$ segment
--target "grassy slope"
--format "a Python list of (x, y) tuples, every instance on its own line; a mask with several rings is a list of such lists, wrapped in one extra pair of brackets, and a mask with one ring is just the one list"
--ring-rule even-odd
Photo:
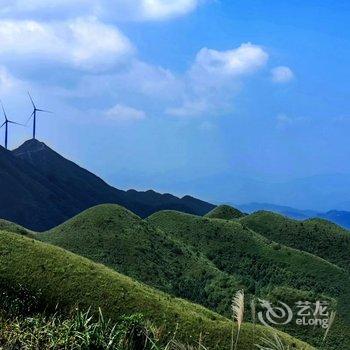
[(206, 213), (205, 217), (212, 218), (223, 219), (228, 220), (237, 219), (245, 216), (245, 214), (240, 211), (239, 210), (227, 205), (221, 205), (215, 208), (207, 214)]
[(217, 267), (226, 272), (249, 277), (258, 287), (271, 284), (278, 285), (284, 284), (299, 289), (309, 289), (322, 293), (326, 291), (335, 297), (339, 292), (339, 288), (343, 286), (342, 280), (348, 276), (342, 269), (322, 259), (310, 254), (277, 244), (256, 233), (244, 226), (240, 222), (232, 221), (208, 219), (172, 211), (164, 211), (152, 215), (148, 220), (185, 244), (189, 245), (205, 254)]
[(302, 222), (290, 219), (278, 214), (264, 211), (260, 211), (245, 217), (241, 219), (241, 222), (253, 230), (261, 234), (267, 238), (294, 248), (306, 251), (323, 258), (341, 267), (350, 271), (350, 232), (330, 222), (320, 219), (307, 220)]
[(35, 238), (35, 233), (21, 226), (6, 220), (0, 219), (0, 230), (5, 231), (7, 231), (33, 238), (34, 236)]
[[(172, 332), (179, 324), (178, 338), (183, 341), (190, 341), (197, 338), (202, 331), (205, 335), (205, 339), (212, 348), (228, 348), (230, 333), (230, 324), (228, 320), (202, 307), (164, 294), (111, 270), (106, 267), (56, 247), (31, 239), (11, 233), (0, 231), (0, 282), (2, 286), (14, 289), (19, 285), (25, 287), (33, 294), (40, 293), (40, 297), (44, 303), (52, 307), (59, 303), (60, 307), (69, 309), (77, 305), (85, 308), (90, 306), (94, 308), (101, 307), (104, 314), (116, 321), (121, 315), (141, 312), (156, 325), (165, 327), (166, 331)], [(252, 325), (246, 324), (243, 329), (240, 346), (240, 350), (247, 350), (252, 348)], [(283, 338), (291, 343), (297, 344), (298, 348), (304, 348), (305, 345), (283, 334)], [(260, 326), (257, 331), (263, 331)]]
[[(231, 221), (216, 219), (210, 219), (169, 211), (164, 211), (152, 215), (148, 220), (152, 223), (177, 239), (199, 251), (211, 260), (220, 270), (241, 276), (249, 288), (250, 292), (259, 295), (268, 295), (273, 294), (275, 288), (286, 287), (298, 291), (310, 291), (313, 295), (325, 294), (329, 297), (338, 299), (340, 303), (339, 311), (344, 319), (349, 317), (349, 307), (347, 301), (350, 295), (350, 283), (348, 274), (339, 267), (311, 254), (280, 245), (254, 232), (244, 225), (237, 221)], [(337, 338), (345, 337), (342, 346), (350, 348), (350, 339), (345, 339), (350, 332), (349, 322), (341, 319), (337, 328)]]
[(238, 279), (216, 268), (214, 264), (182, 243), (175, 240), (129, 211), (117, 205), (102, 205), (90, 209), (52, 230), (37, 235), (38, 239), (61, 247), (97, 262), (102, 263), (120, 272), (166, 292), (194, 301), (223, 314), (229, 312), (233, 292), (243, 287)]

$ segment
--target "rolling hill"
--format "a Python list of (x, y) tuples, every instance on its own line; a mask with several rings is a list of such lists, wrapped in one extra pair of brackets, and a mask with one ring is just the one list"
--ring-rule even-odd
[[(283, 301), (290, 304), (308, 292), (311, 301), (315, 296), (317, 300), (332, 299), (337, 300), (340, 317), (337, 322), (337, 335), (334, 339), (334, 344), (336, 340), (342, 338), (342, 347), (350, 349), (350, 340), (346, 335), (350, 333), (350, 309), (347, 301), (350, 296), (350, 278), (348, 273), (341, 268), (315, 255), (285, 246), (266, 238), (252, 230), (240, 220), (233, 220), (211, 219), (170, 211), (166, 211), (153, 214), (148, 221), (181, 242), (204, 255), (208, 259), (220, 270), (241, 278), (246, 286), (246, 290), (252, 294), (270, 300), (273, 295), (278, 295), (277, 300)], [(300, 335), (300, 329), (290, 328), (285, 329), (291, 334), (298, 334), (304, 339), (317, 346), (321, 345), (314, 334), (306, 334)], [(329, 349), (338, 349), (339, 344), (336, 345), (329, 344)]]
[(42, 241), (56, 245), (97, 262), (102, 263), (120, 272), (159, 289), (177, 296), (183, 297), (211, 308), (216, 311), (229, 314), (233, 290), (238, 290), (243, 286), (239, 279), (225, 273), (216, 268), (211, 262), (185, 245), (171, 238), (161, 230), (155, 227), (124, 208), (117, 205), (101, 205), (89, 209), (61, 225), (45, 233), (38, 234), (36, 237)]
[(228, 205), (220, 205), (215, 208), (204, 216), (208, 217), (206, 218), (213, 218), (229, 220), (237, 219), (242, 217), (246, 215), (240, 211), (239, 210)]
[[(250, 229), (238, 219), (233, 220), (205, 218), (171, 211), (155, 213), (145, 221), (125, 209), (115, 205), (102, 205), (88, 210), (56, 228), (37, 235), (38, 239), (51, 243), (109, 266), (118, 271), (174, 295), (183, 297), (201, 304), (224, 315), (229, 316), (229, 306), (233, 291), (243, 287), (249, 294), (269, 299), (278, 297), (285, 302), (294, 302), (299, 298), (307, 296), (309, 300), (340, 300), (341, 305), (346, 304), (343, 300), (349, 296), (350, 286), (348, 274), (340, 268), (314, 255), (287, 247), (266, 238)], [(340, 339), (350, 328), (342, 316), (336, 325), (336, 339)], [(316, 338), (320, 339), (320, 333), (314, 332), (311, 336), (303, 333), (302, 338), (310, 343), (318, 344)], [(288, 328), (284, 329), (295, 336), (300, 334), (300, 329)], [(346, 315), (347, 309), (342, 310)], [(330, 347), (326, 349), (337, 349)]]
[(139, 192), (134, 190), (123, 191), (110, 186), (98, 177), (61, 156), (43, 143), (36, 140), (29, 140), (17, 149), (11, 152), (0, 147), (0, 184), (1, 188), (0, 197), (0, 218), (11, 221), (37, 231), (43, 231), (56, 226), (88, 208), (99, 204), (110, 203), (120, 204), (144, 218), (158, 210), (171, 209), (195, 214), (204, 215), (216, 206), (189, 196), (181, 198), (168, 194), (160, 194), (154, 191)]
[(241, 219), (241, 223), (253, 230), (259, 233), (265, 237), (274, 241), (291, 247), (311, 253), (320, 257), (345, 269), (350, 272), (350, 232), (334, 224), (322, 219), (311, 219), (300, 222), (271, 212), (260, 211), (245, 217)]
[[(3, 293), (8, 290), (17, 291), (19, 286), (26, 289), (31, 295), (36, 295), (42, 305), (54, 309), (58, 304), (61, 310), (69, 310), (77, 306), (94, 310), (99, 306), (106, 316), (115, 321), (123, 315), (142, 312), (146, 318), (159, 327), (163, 327), (163, 334), (171, 334), (177, 329), (177, 339), (183, 342), (193, 343), (201, 333), (204, 343), (212, 349), (224, 349), (230, 345), (231, 325), (229, 320), (202, 307), (170, 296), (137, 282), (106, 267), (64, 250), (26, 237), (0, 230), (0, 286)], [(244, 350), (252, 349), (253, 343), (253, 326), (247, 323), (243, 326), (239, 349)], [(294, 349), (312, 349), (305, 344), (280, 332), (280, 337)], [(271, 330), (263, 327), (256, 326), (256, 335), (271, 334)]]

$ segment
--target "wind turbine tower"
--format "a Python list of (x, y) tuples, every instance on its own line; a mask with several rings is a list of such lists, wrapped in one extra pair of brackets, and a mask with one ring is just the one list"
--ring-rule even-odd
[(27, 123), (29, 122), (32, 117), (33, 119), (33, 139), (36, 139), (36, 128), (37, 116), (37, 112), (49, 113), (53, 113), (50, 111), (39, 109), (37, 108), (29, 92), (28, 91), (28, 95), (31, 101), (33, 107), (33, 111), (28, 120)]
[(5, 120), (1, 126), (0, 125), (0, 129), (5, 126), (5, 149), (8, 149), (8, 128), (9, 124), (12, 124), (19, 125), (23, 126), (24, 125), (10, 120), (8, 118), (5, 110), (3, 105), (1, 101), (2, 110), (4, 115)]

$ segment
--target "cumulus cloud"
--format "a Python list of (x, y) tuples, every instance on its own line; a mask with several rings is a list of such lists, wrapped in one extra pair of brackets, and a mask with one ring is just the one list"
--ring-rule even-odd
[(98, 16), (102, 18), (109, 18), (118, 20), (147, 21), (154, 21), (165, 20), (177, 17), (183, 16), (193, 11), (198, 7), (201, 0), (77, 0), (73, 1), (65, 0), (0, 0), (1, 7), (0, 14), (9, 15), (34, 12), (46, 15), (60, 17), (67, 17), (86, 14)]
[(2, 96), (7, 95), (12, 93), (13, 91), (18, 92), (18, 90), (23, 90), (24, 86), (24, 82), (23, 82), (19, 79), (18, 79), (11, 75), (9, 71), (4, 66), (0, 66), (0, 92)]
[(280, 67), (276, 67), (271, 70), (271, 78), (273, 82), (278, 83), (287, 83), (294, 79), (294, 74), (292, 70), (288, 67), (284, 66), (278, 66)]
[(125, 105), (119, 104), (118, 104), (113, 107), (105, 112), (106, 117), (110, 120), (117, 121), (138, 121), (142, 120), (146, 118), (146, 114), (144, 111), (133, 108)]
[(205, 48), (201, 49), (198, 53), (194, 64), (192, 68), (192, 74), (203, 73), (212, 75), (227, 76), (235, 76), (242, 75), (254, 72), (262, 66), (265, 65), (268, 59), (268, 54), (264, 51), (262, 47), (248, 43), (244, 43), (238, 47), (238, 48), (226, 51), (221, 51)]
[(85, 69), (106, 68), (116, 63), (124, 60), (133, 53), (134, 49), (129, 40), (115, 27), (106, 25), (93, 18), (78, 18), (71, 21), (55, 22), (48, 23), (29, 20), (0, 20), (0, 56), (18, 60), (31, 58), (36, 58), (57, 61), (77, 67)]
[(193, 64), (185, 76), (187, 90), (182, 102), (179, 106), (172, 107), (167, 109), (167, 114), (175, 116), (189, 116), (202, 115), (207, 112), (214, 112), (217, 114), (225, 110), (230, 110), (232, 102), (232, 96), (239, 90), (241, 81), (243, 77), (256, 72), (260, 69), (265, 66), (268, 60), (268, 54), (262, 47), (248, 43), (244, 43), (237, 48), (230, 50), (222, 51), (206, 48), (201, 49), (197, 54)]
[(0, 88), (1, 92), (3, 90), (11, 89), (17, 85), (17, 83), (15, 79), (11, 76), (5, 67), (0, 66)]
[(185, 15), (193, 11), (199, 4), (198, 0), (143, 0), (139, 1), (140, 11), (140, 18), (147, 20), (161, 20), (179, 16)]

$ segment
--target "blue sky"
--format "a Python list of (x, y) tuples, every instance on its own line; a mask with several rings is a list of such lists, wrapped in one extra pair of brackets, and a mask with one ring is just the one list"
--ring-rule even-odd
[[(86, 1), (48, 0), (0, 0), (0, 94), (9, 115), (19, 122), (24, 122), (31, 113), (26, 91), (30, 90), (39, 107), (53, 110), (56, 114), (39, 116), (38, 137), (61, 153), (100, 175), (118, 187), (154, 188), (163, 191), (178, 192), (177, 182), (194, 182), (199, 178), (210, 177), (215, 185), (215, 177), (231, 174), (267, 181), (277, 182), (324, 174), (350, 174), (349, 148), (350, 114), (350, 47), (349, 36), (350, 3), (346, 1), (306, 1), (158, 0), (90, 0)], [(32, 134), (30, 128), (17, 128), (10, 134), (10, 145), (16, 147)], [(204, 189), (200, 194), (211, 199)]]

